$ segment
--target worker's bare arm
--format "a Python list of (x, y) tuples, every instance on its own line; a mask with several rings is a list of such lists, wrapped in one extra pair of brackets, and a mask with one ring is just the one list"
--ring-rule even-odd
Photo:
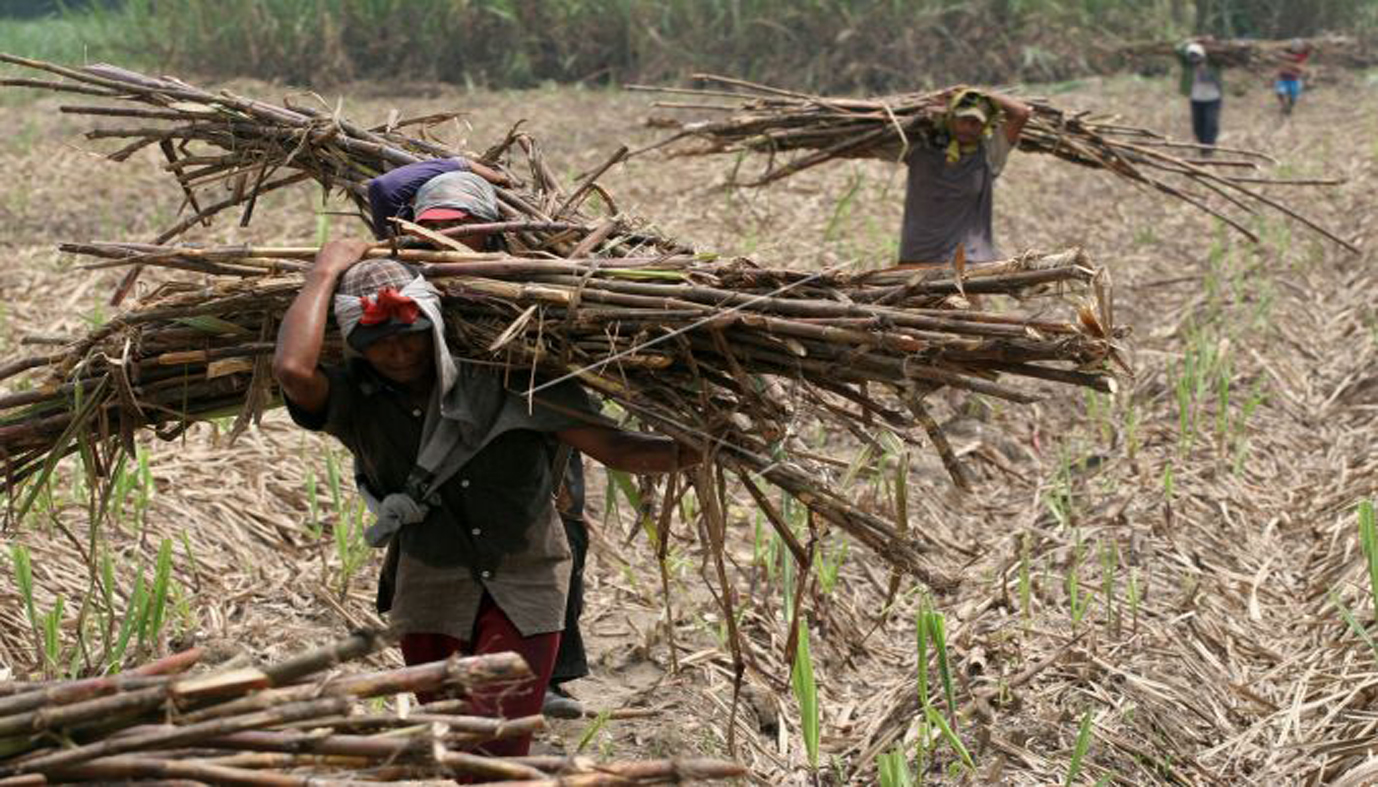
[(365, 241), (350, 239), (333, 241), (321, 248), (301, 290), (285, 314), (279, 333), (273, 361), (273, 371), (285, 397), (307, 413), (321, 413), (329, 397), (329, 381), (318, 365), (332, 299), (340, 276), (363, 257), (371, 245)]
[(498, 170), (473, 160), (468, 160), (467, 163), (470, 170), (491, 183), (498, 186), (505, 186), (510, 185), (510, 181), (506, 175)]
[(1017, 144), (1023, 128), (1032, 114), (1032, 108), (1027, 104), (1012, 97), (1000, 93), (990, 92), (988, 96), (1002, 111), (1004, 118), (1003, 130), (1011, 147)]
[(655, 474), (672, 472), (697, 464), (701, 458), (696, 451), (667, 437), (627, 431), (601, 426), (581, 426), (558, 431), (555, 436), (561, 441), (611, 468), (639, 474)]

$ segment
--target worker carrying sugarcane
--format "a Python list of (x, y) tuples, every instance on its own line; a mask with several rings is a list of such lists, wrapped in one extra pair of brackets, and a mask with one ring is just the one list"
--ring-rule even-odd
[(1279, 102), (1281, 112), (1285, 116), (1290, 116), (1303, 91), (1303, 78), (1306, 68), (1306, 63), (1311, 54), (1310, 47), (1303, 39), (1298, 38), (1290, 41), (1283, 51), (1278, 56), (1279, 68), (1274, 84), (1274, 91)]
[[(468, 159), (456, 157), (422, 161), (401, 166), (369, 181), (367, 190), (374, 233), (379, 240), (393, 236), (397, 227), (392, 217), (406, 218), (427, 229), (437, 232), (467, 224), (473, 225), (500, 222), (502, 217), (493, 184), (504, 185), (509, 181), (500, 171)], [(566, 604), (564, 625), (556, 661), (544, 697), (542, 713), (559, 718), (577, 718), (583, 715), (583, 706), (570, 692), (565, 684), (590, 674), (580, 623), (584, 605), (584, 569), (590, 541), (585, 516), (585, 485), (582, 455), (565, 445), (554, 454), (556, 477), (562, 479), (557, 494), (557, 510), (563, 524), (572, 559)], [(504, 251), (503, 235), (498, 232), (458, 235), (457, 240), (477, 251)]]
[[(397, 233), (395, 218), (412, 221), (434, 231), (464, 224), (491, 223), (501, 221), (497, 198), (492, 185), (507, 185), (507, 177), (496, 169), (462, 157), (421, 161), (399, 167), (369, 181), (367, 190), (373, 231), (377, 239), (385, 239)], [(500, 250), (501, 239), (500, 233), (485, 233), (478, 235), (463, 235), (456, 239), (478, 251)]]
[[(364, 532), (368, 544), (387, 548), (378, 589), (378, 607), (400, 633), (402, 654), (409, 665), (451, 656), (513, 651), (524, 657), (535, 677), (498, 693), (469, 696), (474, 713), (510, 718), (539, 714), (559, 646), (570, 573), (570, 551), (555, 509), (553, 454), (566, 444), (614, 468), (641, 474), (669, 473), (699, 462), (697, 452), (668, 438), (619, 430), (604, 419), (577, 383), (558, 383), (531, 394), (507, 389), (503, 375), (455, 358), (447, 347), (439, 291), (407, 265), (392, 259), (362, 260), (371, 245), (361, 240), (338, 240), (322, 247), (282, 322), (272, 366), (292, 418), (300, 427), (333, 435), (351, 451), (361, 467), (378, 519)], [(347, 352), (341, 365), (321, 366), (322, 343), (332, 311)], [(522, 756), (529, 751), (530, 735), (485, 743), (480, 749), (493, 756)]]
[(940, 94), (945, 107), (941, 126), (930, 138), (910, 148), (907, 161), (908, 173), (899, 255), (900, 263), (945, 263), (952, 260), (961, 246), (967, 261), (982, 262), (999, 259), (992, 228), (994, 182), (1000, 174), (1032, 111), (1025, 103), (1001, 94), (955, 87)]
[[(1224, 90), (1220, 67), (1209, 57), (1205, 44), (1210, 38), (1186, 40), (1177, 48), (1181, 69), (1179, 91), (1189, 99), (1193, 133), (1198, 143), (1207, 146), (1214, 146), (1219, 136)], [(1203, 154), (1209, 157), (1213, 151), (1205, 150)]]

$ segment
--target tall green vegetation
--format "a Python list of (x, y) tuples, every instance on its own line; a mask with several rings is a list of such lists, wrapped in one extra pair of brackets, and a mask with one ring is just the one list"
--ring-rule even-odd
[(520, 88), (548, 81), (607, 83), (677, 80), (694, 71), (713, 71), (819, 91), (914, 89), (957, 81), (984, 83), (1057, 80), (1121, 67), (1111, 53), (1116, 43), (1180, 37), (1192, 32), (1283, 37), (1335, 30), (1353, 33), (1378, 28), (1378, 5), (1369, 0), (759, 0), (176, 0), (111, 0), (89, 4), (61, 4), (70, 10), (62, 19), (0, 25), (0, 51), (74, 61), (112, 59), (128, 64), (210, 76), (249, 76), (320, 86), (359, 78), (429, 80)]
[(72, 13), (62, 18), (8, 19), (0, 15), (0, 51), (39, 59), (70, 63), (108, 59), (120, 55), (120, 49), (111, 45), (111, 36), (103, 18), (87, 13)]
[(1194, 24), (1197, 31), (1223, 37), (1237, 37), (1246, 36), (1272, 38), (1307, 36), (1333, 31), (1354, 32), (1372, 29), (1378, 22), (1378, 4), (1370, 0), (1196, 0)]
[(131, 59), (151, 59), (149, 66), (216, 76), (244, 75), (318, 85), (360, 78), (402, 78), (521, 87), (552, 81), (614, 82), (677, 79), (696, 70), (710, 70), (819, 90), (911, 89), (951, 79), (978, 82), (1060, 79), (1084, 72), (1110, 40), (1161, 36), (1179, 27), (1169, 0), (814, 0), (410, 0), (129, 0), (81, 14), (101, 22), (91, 38), (124, 50)]
[(27, 19), (42, 17), (58, 13), (64, 10), (84, 10), (94, 5), (100, 5), (109, 6), (115, 4), (118, 0), (5, 0), (0, 6), (0, 17)]

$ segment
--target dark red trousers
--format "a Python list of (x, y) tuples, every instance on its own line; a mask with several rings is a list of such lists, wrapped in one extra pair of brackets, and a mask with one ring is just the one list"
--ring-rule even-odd
[[(471, 638), (467, 641), (436, 633), (403, 634), (400, 643), (405, 663), (411, 665), (446, 659), (453, 654), (474, 655), (511, 651), (521, 656), (534, 674), (533, 678), (518, 685), (472, 694), (467, 698), (475, 715), (510, 718), (541, 714), (545, 691), (553, 671), (560, 640), (560, 631), (524, 637), (503, 611), (485, 594), (481, 601)], [(531, 735), (492, 741), (477, 748), (480, 752), (495, 756), (525, 756), (530, 751)], [(417, 697), (423, 703), (445, 698), (439, 695), (423, 693)]]

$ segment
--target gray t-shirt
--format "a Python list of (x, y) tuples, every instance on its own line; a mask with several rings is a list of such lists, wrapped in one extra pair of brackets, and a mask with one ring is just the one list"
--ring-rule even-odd
[(1218, 78), (1204, 61), (1195, 65), (1190, 96), (1191, 101), (1204, 102), (1221, 100), (1223, 96)]
[(901, 263), (945, 263), (951, 261), (959, 243), (964, 245), (968, 262), (983, 262), (998, 259), (1000, 255), (994, 243), (992, 230), (993, 184), (1007, 161), (1011, 147), (1002, 124), (994, 128), (990, 137), (983, 139), (977, 152), (964, 155), (955, 163), (948, 164), (945, 148), (933, 146), (915, 147), (910, 153), (899, 259)]

